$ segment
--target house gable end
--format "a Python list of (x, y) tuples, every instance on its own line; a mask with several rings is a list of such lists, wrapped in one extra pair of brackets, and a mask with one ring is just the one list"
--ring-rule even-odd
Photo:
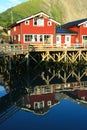
[(86, 21), (79, 24), (77, 25), (80, 26), (86, 24), (87, 24), (87, 19)]
[(49, 18), (51, 17), (43, 12), (39, 12), (41, 13), (38, 13), (29, 17), (23, 19), (16, 22), (16, 24), (18, 24), (28, 20), (32, 19), (36, 17), (44, 17), (48, 18), (48, 19), (56, 24), (61, 25), (60, 23), (56, 21), (51, 18)]
[(67, 24), (62, 25), (62, 27), (67, 28), (75, 26), (79, 26), (84, 23), (87, 22), (87, 18), (79, 20), (78, 20), (66, 23)]

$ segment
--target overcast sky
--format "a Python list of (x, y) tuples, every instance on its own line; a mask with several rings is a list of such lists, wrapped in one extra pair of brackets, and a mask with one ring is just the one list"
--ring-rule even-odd
[(29, 1), (27, 0), (0, 0), (0, 13), (1, 13), (8, 9), (9, 8), (21, 3), (24, 2)]

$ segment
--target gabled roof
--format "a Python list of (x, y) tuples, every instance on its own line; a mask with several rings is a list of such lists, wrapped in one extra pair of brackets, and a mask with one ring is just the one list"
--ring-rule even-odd
[(50, 16), (45, 13), (41, 11), (41, 12), (38, 13), (31, 16), (25, 18), (17, 21), (13, 24), (12, 23), (11, 27), (16, 25), (17, 24), (18, 24), (27, 20), (31, 19), (35, 17), (39, 16), (43, 17), (42, 16), (46, 17), (51, 21), (59, 25), (62, 25), (60, 23), (55, 20), (51, 18), (50, 17)]
[(76, 35), (77, 33), (77, 32), (66, 29), (59, 27), (57, 28), (56, 29), (56, 33), (61, 34), (69, 34), (72, 35), (70, 34)]
[(87, 22), (87, 18), (78, 20), (70, 22), (69, 22), (61, 26), (64, 27), (68, 27), (75, 26), (79, 26), (84, 23)]
[(39, 16), (44, 16), (49, 18), (49, 15), (48, 15), (43, 12), (39, 12), (39, 13), (33, 15), (20, 20), (15, 23), (20, 23), (33, 18)]

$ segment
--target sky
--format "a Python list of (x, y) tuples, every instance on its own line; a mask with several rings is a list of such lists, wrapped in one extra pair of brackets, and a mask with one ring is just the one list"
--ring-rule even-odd
[(8, 9), (9, 8), (13, 7), (14, 6), (23, 2), (29, 1), (27, 0), (0, 0), (0, 13), (1, 13)]

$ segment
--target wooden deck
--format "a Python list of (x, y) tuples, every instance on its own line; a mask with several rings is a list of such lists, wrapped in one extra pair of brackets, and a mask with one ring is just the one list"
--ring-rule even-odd
[(68, 48), (60, 47), (62, 48), (58, 47), (54, 47), (53, 45), (53, 47), (39, 46), (35, 46), (27, 44), (0, 44), (0, 53), (4, 54), (2, 53), (8, 54), (17, 53), (28, 52), (26, 51), (30, 52), (34, 51), (37, 52), (41, 52), (50, 51), (48, 52), (53, 51), (79, 51), (77, 50), (83, 51), (87, 51), (87, 48), (83, 47), (81, 48), (77, 48), (74, 46), (70, 47), (72, 48)]
[(87, 48), (83, 47), (85, 48), (77, 48), (73, 47), (69, 48), (60, 47), (62, 48), (54, 47), (39, 46), (35, 46), (27, 44), (0, 44), (0, 57), (7, 56), (11, 56), (21, 54), (27, 55), (31, 55), (32, 51), (34, 53), (38, 53), (40, 54), (42, 58), (41, 57), (41, 61), (46, 60), (48, 61), (50, 59), (53, 61), (58, 61), (58, 62), (62, 60), (66, 61), (67, 60), (74, 63), (77, 60), (81, 60), (81, 59), (87, 62)]

